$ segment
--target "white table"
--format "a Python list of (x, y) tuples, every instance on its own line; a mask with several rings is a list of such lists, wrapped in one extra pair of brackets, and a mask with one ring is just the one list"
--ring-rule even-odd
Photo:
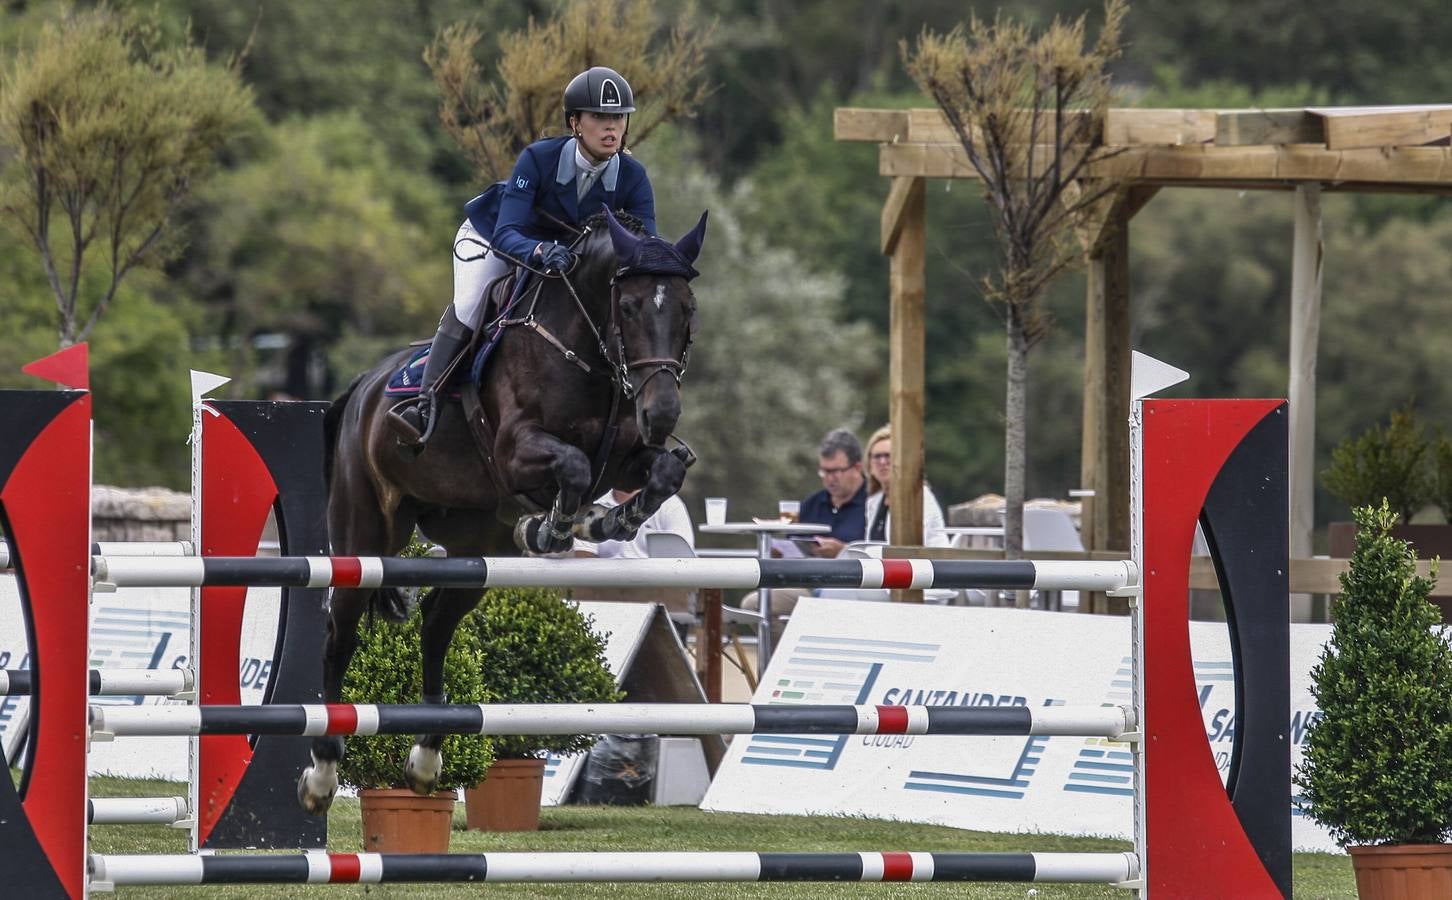
[[(781, 536), (829, 535), (831, 531), (828, 525), (789, 522), (778, 520), (769, 520), (760, 522), (728, 522), (714, 525), (708, 524), (697, 526), (698, 533), (707, 534), (754, 534), (758, 540), (757, 556), (764, 559), (770, 558), (773, 538)], [(758, 678), (763, 676), (772, 651), (771, 614), (771, 589), (759, 588), (758, 594), (761, 617), (757, 630), (758, 634), (757, 660)]]
[(772, 538), (780, 536), (800, 536), (829, 534), (831, 530), (827, 525), (770, 520), (762, 522), (728, 522), (715, 525), (705, 524), (697, 527), (698, 532), (705, 534), (754, 534), (758, 538), (757, 554), (759, 558), (770, 558)]

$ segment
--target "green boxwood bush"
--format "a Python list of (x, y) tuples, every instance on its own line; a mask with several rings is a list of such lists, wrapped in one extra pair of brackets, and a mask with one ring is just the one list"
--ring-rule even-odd
[[(416, 607), (406, 622), (398, 626), (376, 618), (360, 627), (359, 644), (346, 678), (342, 698), (345, 703), (419, 704), (422, 685), (421, 675), (420, 610)], [(413, 741), (413, 735), (348, 736), (346, 753), (339, 767), (340, 782), (355, 788), (403, 787), (403, 766)], [(445, 660), (445, 689), (449, 703), (480, 703), (490, 701), (483, 677), (483, 657), (473, 632), (461, 627), (456, 633)], [(475, 735), (449, 735), (442, 744), (443, 765), (438, 788), (468, 787), (481, 782), (495, 755), (490, 739)]]
[(1429, 450), (1433, 447), (1412, 408), (1393, 412), (1387, 426), (1375, 425), (1359, 436), (1347, 439), (1333, 449), (1331, 465), (1321, 474), (1325, 487), (1353, 508), (1379, 506), (1384, 498), (1403, 522), (1408, 522), (1424, 506), (1434, 501), (1437, 487)]
[(1427, 599), (1435, 583), (1435, 562), (1431, 580), (1416, 576), (1416, 557), (1407, 542), (1389, 536), (1397, 517), (1385, 500), (1377, 508), (1361, 507), (1352, 511), (1358, 528), (1355, 551), (1333, 606), (1334, 624), (1331, 637), (1311, 675), (1321, 714), (1307, 735), (1304, 758), (1294, 780), (1302, 790), (1302, 804), (1311, 818), (1324, 825), (1341, 845), (1437, 843), (1452, 837), (1452, 655), (1452, 649), (1441, 634), (1439, 612)]
[[(582, 703), (615, 702), (622, 698), (604, 658), (605, 638), (593, 630), (593, 620), (581, 613), (577, 605), (563, 600), (558, 592), (544, 589), (498, 588), (487, 591), (477, 608), (465, 620), (460, 631), (470, 631), (482, 652), (483, 682), (498, 703)], [(562, 754), (588, 750), (596, 740), (594, 735), (557, 735), (553, 736), (502, 736), (494, 738), (495, 752), (499, 758), (522, 758), (546, 752)]]

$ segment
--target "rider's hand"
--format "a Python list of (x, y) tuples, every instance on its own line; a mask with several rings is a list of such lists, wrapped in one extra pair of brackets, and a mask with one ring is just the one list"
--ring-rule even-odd
[(553, 243), (543, 246), (541, 254), (541, 262), (544, 269), (563, 273), (569, 270), (573, 263), (573, 254), (564, 246), (558, 243)]

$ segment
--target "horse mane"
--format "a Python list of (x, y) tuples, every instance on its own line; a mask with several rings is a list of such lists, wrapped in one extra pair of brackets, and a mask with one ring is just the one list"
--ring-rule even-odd
[[(610, 210), (616, 221), (632, 233), (638, 235), (643, 235), (647, 234), (642, 220), (630, 213), (619, 210)], [(607, 222), (605, 213), (603, 209), (584, 220), (582, 225), (589, 228), (593, 231), (602, 231), (608, 233)]]

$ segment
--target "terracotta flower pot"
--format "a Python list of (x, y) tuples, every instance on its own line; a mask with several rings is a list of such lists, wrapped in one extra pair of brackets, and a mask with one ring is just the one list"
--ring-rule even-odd
[(1348, 848), (1353, 864), (1359, 897), (1363, 900), (1429, 900), (1452, 897), (1452, 844), (1407, 844), (1402, 845), (1354, 846)]
[(471, 830), (492, 831), (538, 831), (545, 760), (533, 758), (517, 759), (496, 759), (490, 767), (483, 782), (465, 790), (467, 828)]
[(364, 852), (403, 853), (443, 853), (448, 852), (455, 796), (451, 790), (430, 796), (420, 796), (405, 788), (392, 789), (364, 789), (359, 791), (362, 814)]

